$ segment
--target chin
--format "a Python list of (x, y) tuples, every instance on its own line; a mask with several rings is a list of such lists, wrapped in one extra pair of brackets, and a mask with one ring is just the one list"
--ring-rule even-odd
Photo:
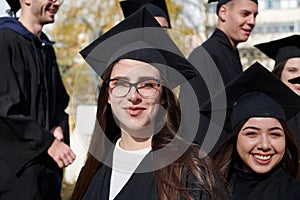
[(294, 90), (295, 93), (299, 96), (300, 96), (300, 91), (298, 90)]

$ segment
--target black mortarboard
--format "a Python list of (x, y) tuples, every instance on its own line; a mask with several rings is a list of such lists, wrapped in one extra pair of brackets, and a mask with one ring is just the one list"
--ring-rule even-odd
[(272, 41), (255, 45), (256, 49), (257, 48), (269, 57), (274, 60), (275, 60), (275, 66), (280, 63), (287, 59), (295, 57), (300, 57), (300, 35), (293, 35), (291, 36)]
[[(228, 3), (228, 2), (232, 0), (208, 0), (208, 3), (217, 2), (218, 2), (216, 12), (218, 14), (220, 7), (224, 4)], [(257, 4), (258, 4), (258, 1), (256, 0), (251, 0), (254, 2)]]
[(95, 70), (98, 75), (102, 76), (103, 74), (110, 65), (122, 58), (130, 58), (146, 62), (154, 65), (162, 71), (169, 83), (169, 86), (173, 88), (191, 78), (196, 76), (193, 66), (187, 61), (178, 48), (169, 36), (164, 29), (162, 29), (152, 15), (148, 12), (146, 8), (143, 8), (126, 18), (107, 32), (101, 36), (81, 51), (80, 53), (89, 65)]
[(250, 117), (272, 117), (286, 121), (295, 115), (300, 111), (300, 98), (287, 86), (264, 67), (260, 63), (256, 62), (245, 71), (237, 77), (225, 87), (225, 90), (221, 91), (213, 97), (214, 100), (223, 97), (225, 94), (227, 98), (227, 108), (219, 108), (216, 106), (212, 110), (207, 102), (201, 109), (201, 113), (205, 114), (211, 112), (227, 112), (227, 121), (231, 123), (231, 128), (233, 128), (237, 123)]
[(297, 77), (292, 79), (287, 80), (289, 81), (288, 82), (292, 83), (293, 84), (300, 84), (300, 76)]
[(171, 24), (167, 7), (165, 0), (126, 0), (120, 2), (120, 5), (122, 9), (124, 17), (126, 18), (142, 7), (146, 7), (149, 12), (155, 17), (159, 16), (167, 19), (169, 26), (168, 28), (171, 28)]
[(6, 0), (9, 5), (11, 8), (11, 10), (15, 13), (17, 13), (20, 8), (21, 8), (20, 1), (21, 0)]

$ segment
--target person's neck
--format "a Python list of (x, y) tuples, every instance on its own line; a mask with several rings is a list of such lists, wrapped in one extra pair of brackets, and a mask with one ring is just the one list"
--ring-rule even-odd
[(35, 18), (31, 16), (27, 16), (21, 15), (19, 19), (18, 19), (21, 24), (22, 22), (22, 25), (32, 33), (36, 35), (40, 38), (41, 33), (42, 31), (43, 25), (40, 24), (33, 20), (35, 19)]
[(123, 131), (122, 130), (121, 137), (120, 143), (119, 143), (121, 148), (125, 150), (131, 151), (143, 149), (149, 147), (151, 147), (152, 140), (152, 136), (151, 136), (147, 138), (141, 138), (135, 137)]
[(238, 43), (234, 42), (229, 36), (229, 33), (228, 35), (226, 31), (223, 27), (222, 29), (222, 26), (217, 26), (217, 28), (223, 32), (227, 37), (232, 47), (235, 49), (237, 48)]

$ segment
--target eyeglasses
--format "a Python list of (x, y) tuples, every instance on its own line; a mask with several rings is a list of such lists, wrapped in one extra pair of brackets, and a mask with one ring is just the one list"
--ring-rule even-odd
[(115, 78), (117, 79), (113, 79), (107, 80), (105, 81), (108, 86), (109, 86), (110, 92), (114, 97), (125, 97), (130, 91), (132, 87), (136, 87), (135, 88), (138, 94), (144, 98), (149, 98), (154, 96), (159, 92), (158, 90), (161, 85), (161, 80), (153, 79), (149, 79), (140, 81), (135, 83), (131, 83), (127, 81), (121, 79)]

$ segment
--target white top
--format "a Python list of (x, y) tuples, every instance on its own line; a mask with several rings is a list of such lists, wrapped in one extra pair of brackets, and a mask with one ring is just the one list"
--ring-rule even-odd
[(147, 154), (151, 151), (151, 147), (149, 147), (142, 149), (132, 151), (128, 151), (121, 148), (119, 144), (121, 139), (119, 139), (116, 144), (115, 147), (113, 154), (112, 171), (110, 183), (110, 189), (109, 200), (113, 200), (125, 185), (128, 181), (138, 166)]

